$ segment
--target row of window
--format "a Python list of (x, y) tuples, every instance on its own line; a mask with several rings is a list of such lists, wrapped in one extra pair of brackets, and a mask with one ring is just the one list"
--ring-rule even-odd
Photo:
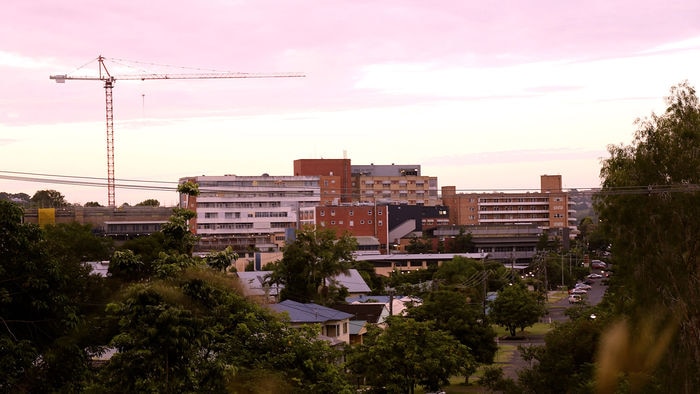
[(479, 206), (479, 211), (549, 211), (549, 206)]
[(306, 191), (302, 190), (294, 191), (275, 191), (265, 192), (259, 191), (255, 192), (233, 191), (223, 191), (201, 192), (200, 198), (212, 197), (225, 198), (264, 198), (287, 197), (311, 197), (320, 195), (320, 189)]
[[(254, 227), (253, 223), (197, 223), (197, 229), (202, 230), (231, 230), (235, 229), (239, 230), (246, 229), (253, 229)], [(282, 229), (287, 228), (292, 228), (296, 226), (296, 224), (292, 222), (270, 222), (270, 228), (278, 228)]]
[(268, 202), (198, 202), (198, 208), (274, 208), (281, 207), (281, 202), (277, 201), (270, 201)]
[[(336, 222), (335, 220), (332, 220), (329, 222), (331, 226), (336, 225), (344, 225), (344, 221), (340, 220)], [(359, 223), (360, 225), (369, 224), (373, 224), (373, 220), (360, 220)], [(352, 220), (348, 220), (348, 226), (350, 227), (354, 227), (356, 221)], [(377, 226), (381, 227), (382, 225), (383, 227), (383, 221), (381, 220), (377, 220)], [(324, 221), (320, 221), (319, 224), (322, 228), (326, 226), (326, 222)]]
[[(336, 215), (336, 213), (335, 209), (330, 209), (329, 213), (331, 217)], [(325, 216), (325, 209), (322, 209), (318, 211), (320, 216)], [(351, 209), (351, 210), (346, 211), (348, 212), (348, 216), (354, 216), (354, 210)], [(370, 209), (367, 212), (368, 217), (373, 215), (373, 211), (374, 210)], [(377, 211), (377, 215), (382, 215), (383, 211), (384, 210), (378, 209)]]
[(207, 188), (220, 188), (227, 187), (225, 188), (246, 187), (278, 187), (282, 186), (287, 187), (318, 187), (319, 183), (318, 180), (309, 180), (287, 179), (283, 180), (277, 179), (271, 179), (269, 180), (237, 180), (215, 181), (200, 180), (197, 182), (200, 189)]
[[(516, 198), (484, 198), (479, 198), (478, 201), (480, 203), (545, 203), (549, 202), (549, 197), (538, 197)], [(560, 197), (559, 199), (555, 199), (555, 201), (560, 201), (561, 199)]]

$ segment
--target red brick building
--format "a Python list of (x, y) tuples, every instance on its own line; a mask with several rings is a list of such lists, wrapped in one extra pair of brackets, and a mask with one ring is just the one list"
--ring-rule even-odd
[(327, 205), (352, 202), (351, 159), (299, 159), (294, 161), (294, 176), (320, 176), (320, 205)]
[(343, 204), (345, 205), (327, 206), (320, 206), (316, 208), (316, 223), (319, 228), (327, 228), (335, 230), (337, 235), (341, 235), (347, 231), (352, 235), (356, 237), (374, 237), (378, 241), (378, 245), (364, 244), (360, 244), (360, 252), (368, 252), (377, 250), (381, 253), (385, 253), (387, 249), (388, 237), (388, 213), (387, 206), (376, 206), (372, 204)]
[(442, 186), (442, 203), (449, 208), (450, 223), (454, 225), (482, 225), (505, 224), (532, 224), (544, 228), (563, 228), (568, 227), (575, 230), (576, 224), (575, 212), (569, 199), (568, 192), (562, 190), (562, 175), (542, 175), (540, 192), (502, 193), (457, 193), (455, 186)]

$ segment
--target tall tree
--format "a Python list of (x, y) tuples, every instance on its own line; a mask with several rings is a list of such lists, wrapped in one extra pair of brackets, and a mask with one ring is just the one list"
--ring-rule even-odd
[[(666, 323), (657, 327), (661, 333), (672, 323), (678, 333), (653, 376), (667, 392), (690, 393), (700, 387), (700, 323), (700, 173), (700, 105), (694, 88), (685, 82), (671, 88), (665, 113), (637, 121), (638, 128), (631, 145), (608, 146), (610, 157), (604, 161), (601, 171), (602, 188), (595, 200), (603, 228), (612, 240), (615, 276), (624, 290), (616, 293), (619, 311), (628, 316), (631, 327), (648, 325), (651, 310), (663, 311)], [(625, 334), (632, 338), (639, 329), (632, 328)], [(631, 366), (619, 365), (617, 367), (628, 372)]]
[(160, 202), (158, 200), (154, 199), (147, 199), (135, 205), (136, 206), (143, 206), (158, 207), (160, 206)]
[(87, 371), (87, 355), (85, 350), (88, 345), (74, 335), (85, 321), (85, 307), (95, 304), (93, 285), (99, 286), (99, 282), (90, 280), (89, 269), (68, 256), (52, 256), (48, 251), (43, 232), (37, 226), (22, 223), (23, 209), (8, 201), (0, 201), (0, 366), (0, 392), (73, 392), (80, 391), (82, 378)]
[(108, 260), (111, 254), (113, 246), (113, 242), (110, 238), (96, 236), (92, 231), (92, 226), (88, 224), (82, 224), (75, 222), (70, 223), (62, 223), (54, 225), (48, 225), (43, 228), (46, 244), (49, 254), (58, 258), (65, 258), (77, 263), (82, 262), (93, 261)]
[[(420, 306), (409, 309), (408, 316), (419, 321), (433, 321), (436, 328), (447, 332), (469, 348), (476, 361), (485, 364), (492, 363), (497, 347), (495, 340), (496, 333), (484, 318), (481, 305), (469, 303), (465, 295), (452, 291), (441, 290), (428, 293)], [(467, 371), (470, 375), (473, 371)]]
[(69, 204), (65, 201), (65, 197), (59, 192), (55, 190), (38, 190), (31, 198), (31, 203), (34, 207), (41, 208), (58, 208), (67, 206)]
[(119, 350), (99, 373), (95, 391), (110, 393), (135, 392), (251, 392), (315, 392), (340, 393), (347, 392), (348, 386), (340, 366), (334, 362), (340, 355), (310, 329), (291, 330), (287, 323), (269, 311), (245, 299), (231, 277), (200, 264), (186, 269), (169, 278), (134, 284), (126, 288), (106, 310), (115, 327), (110, 344)]
[(357, 247), (357, 242), (351, 235), (345, 234), (337, 239), (334, 231), (329, 229), (322, 229), (306, 228), (296, 233), (296, 239), (284, 247), (282, 259), (270, 266), (273, 272), (268, 279), (272, 282), (281, 284), (285, 287), (281, 292), (281, 299), (290, 299), (300, 302), (307, 302), (314, 301), (321, 304), (326, 304), (333, 301), (327, 297), (332, 291), (333, 283), (329, 280), (341, 273), (346, 273), (354, 260), (352, 253)]
[(229, 267), (239, 258), (238, 254), (234, 252), (232, 248), (229, 246), (222, 251), (220, 251), (211, 253), (205, 257), (205, 261), (208, 266), (216, 270), (224, 272), (228, 271)]
[(520, 284), (515, 284), (505, 286), (498, 294), (497, 298), (491, 302), (491, 308), (489, 314), (490, 319), (495, 323), (504, 327), (509, 331), (511, 337), (515, 337), (517, 328), (523, 329), (536, 323), (545, 313), (545, 308), (539, 301), (536, 294), (528, 290)]
[(474, 368), (474, 361), (467, 348), (445, 331), (436, 330), (431, 322), (419, 322), (413, 319), (395, 316), (388, 319), (388, 326), (385, 330), (375, 327), (371, 327), (364, 343), (351, 350), (348, 356), (348, 366), (354, 374), (364, 377), (368, 384), (378, 389), (382, 388), (391, 393), (415, 393), (415, 386), (421, 386), (430, 391), (434, 391), (449, 383), (450, 377)]

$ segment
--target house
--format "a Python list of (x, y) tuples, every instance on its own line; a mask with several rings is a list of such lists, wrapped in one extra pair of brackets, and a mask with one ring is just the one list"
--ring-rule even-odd
[(248, 298), (253, 298), (265, 303), (273, 303), (277, 300), (281, 289), (281, 285), (267, 283), (266, 276), (272, 272), (270, 271), (239, 271), (236, 274), (242, 287), (243, 295)]
[(377, 303), (359, 303), (355, 304), (342, 304), (334, 305), (334, 309), (354, 315), (350, 321), (350, 344), (362, 344), (364, 335), (367, 331), (367, 326), (371, 324), (383, 327), (386, 319), (389, 315), (389, 310), (385, 304)]
[(342, 304), (334, 305), (334, 309), (336, 309), (353, 315), (353, 320), (362, 320), (375, 325), (383, 324), (389, 315), (389, 310), (386, 304), (378, 303), (356, 303), (354, 304)]
[(307, 325), (317, 324), (321, 326), (320, 337), (329, 341), (332, 346), (338, 346), (346, 344), (350, 344), (350, 319), (353, 315), (345, 312), (312, 303), (301, 303), (290, 300), (285, 300), (276, 304), (270, 304), (268, 307), (276, 312), (286, 314), (292, 327), (299, 327)]
[[(240, 282), (243, 288), (244, 295), (248, 297), (256, 298), (265, 303), (274, 303), (278, 298), (279, 293), (283, 286), (279, 285), (266, 283), (265, 277), (272, 271), (243, 271), (237, 273)], [(350, 269), (346, 275), (342, 273), (333, 278), (328, 281), (339, 287), (346, 287), (349, 296), (364, 296), (370, 293), (371, 290), (362, 277), (356, 269)]]
[(364, 296), (363, 295), (356, 297), (346, 297), (345, 301), (349, 304), (379, 304), (388, 308), (388, 316), (397, 315), (402, 316), (406, 314), (406, 309), (410, 306), (418, 306), (422, 304), (422, 300), (420, 298), (407, 296), (396, 296), (380, 295)]

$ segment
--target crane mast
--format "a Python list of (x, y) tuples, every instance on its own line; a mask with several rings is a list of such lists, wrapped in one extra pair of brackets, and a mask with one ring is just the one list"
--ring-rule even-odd
[(213, 79), (236, 78), (278, 78), (305, 77), (304, 73), (250, 73), (214, 72), (191, 74), (162, 74), (158, 73), (146, 74), (129, 74), (116, 77), (111, 75), (104, 62), (105, 58), (101, 55), (97, 57), (98, 67), (98, 76), (70, 76), (66, 74), (51, 75), (49, 78), (54, 80), (58, 83), (65, 83), (66, 80), (95, 80), (104, 82), (105, 96), (107, 159), (108, 206), (116, 207), (115, 196), (115, 174), (114, 151), (114, 132), (113, 99), (112, 91), (117, 79), (126, 80), (185, 79)]

